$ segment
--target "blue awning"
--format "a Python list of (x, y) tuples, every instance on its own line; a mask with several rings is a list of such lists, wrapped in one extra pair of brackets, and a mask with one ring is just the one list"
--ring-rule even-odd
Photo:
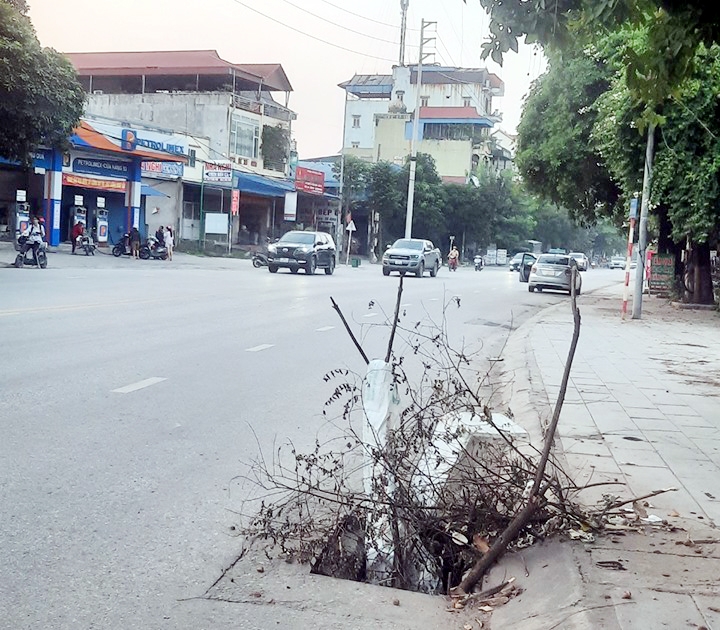
[(141, 195), (148, 197), (168, 197), (170, 196), (146, 184), (141, 184)]
[(293, 182), (288, 180), (274, 179), (255, 174), (237, 171), (233, 171), (233, 188), (239, 189), (243, 193), (267, 197), (284, 197), (287, 192), (295, 191), (295, 186)]

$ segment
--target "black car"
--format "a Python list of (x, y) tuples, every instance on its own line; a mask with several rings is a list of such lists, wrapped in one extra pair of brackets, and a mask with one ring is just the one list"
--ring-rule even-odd
[(276, 273), (281, 267), (290, 269), (291, 273), (297, 273), (300, 268), (304, 269), (305, 273), (312, 275), (317, 268), (323, 268), (328, 276), (334, 272), (336, 264), (336, 249), (335, 244), (331, 236), (324, 232), (290, 231), (285, 234), (275, 243), (268, 246), (268, 268), (271, 273)]

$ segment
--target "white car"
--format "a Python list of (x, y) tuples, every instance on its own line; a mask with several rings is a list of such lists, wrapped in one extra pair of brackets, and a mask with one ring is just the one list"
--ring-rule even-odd
[(575, 260), (578, 270), (582, 271), (586, 271), (590, 268), (590, 263), (588, 257), (584, 253), (578, 252), (572, 252), (568, 255)]
[(619, 256), (613, 256), (610, 260), (608, 264), (608, 269), (620, 269), (624, 270), (626, 265), (626, 258)]

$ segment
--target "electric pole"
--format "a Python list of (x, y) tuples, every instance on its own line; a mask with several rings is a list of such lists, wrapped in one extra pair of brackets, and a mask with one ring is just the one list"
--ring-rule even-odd
[(424, 18), (421, 22), (419, 54), (417, 68), (416, 93), (416, 101), (413, 117), (409, 171), (408, 197), (407, 201), (405, 234), (405, 238), (412, 238), (412, 226), (414, 199), (416, 167), (417, 157), (417, 139), (419, 123), (419, 113), (421, 102), (422, 65), (426, 58), (433, 54), (424, 52), (426, 45), (435, 39), (434, 37), (426, 37), (425, 32), (426, 28), (437, 23), (435, 22), (425, 21)]

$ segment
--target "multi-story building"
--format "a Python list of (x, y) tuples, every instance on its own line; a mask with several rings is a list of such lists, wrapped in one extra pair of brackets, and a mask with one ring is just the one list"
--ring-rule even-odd
[[(175, 222), (183, 239), (194, 240), (199, 237), (201, 205), (205, 206), (204, 211), (228, 211), (233, 203), (240, 205), (233, 221), (232, 236), (237, 241), (245, 235), (254, 235), (253, 240), (266, 233), (287, 192), (294, 189), (286, 180), (290, 164), (292, 124), (297, 115), (288, 107), (292, 86), (280, 64), (235, 64), (224, 60), (213, 50), (187, 51), (68, 53), (68, 57), (74, 65), (87, 94), (86, 111), (87, 116), (116, 119), (128, 127), (151, 125), (192, 137), (187, 156), (191, 173), (196, 160), (229, 163), (233, 173), (233, 182), (196, 182), (186, 175), (182, 183), (182, 198), (156, 199), (157, 214), (165, 219), (171, 211), (176, 213)], [(145, 176), (162, 177), (162, 173), (147, 172)], [(176, 178), (173, 172), (168, 172), (167, 179)]]
[(395, 66), (391, 75), (357, 75), (340, 85), (346, 92), (343, 153), (372, 161), (387, 161), (403, 164), (410, 152), (413, 112), (419, 95), (419, 122), (416, 150), (433, 155), (440, 175), (447, 182), (465, 182), (480, 162), (490, 160), (492, 153), (489, 132), (500, 119), (498, 112), (493, 109), (493, 96), (503, 96), (504, 82), (486, 69), (455, 68), (431, 65), (422, 67), (422, 76), (418, 94), (418, 66)]

